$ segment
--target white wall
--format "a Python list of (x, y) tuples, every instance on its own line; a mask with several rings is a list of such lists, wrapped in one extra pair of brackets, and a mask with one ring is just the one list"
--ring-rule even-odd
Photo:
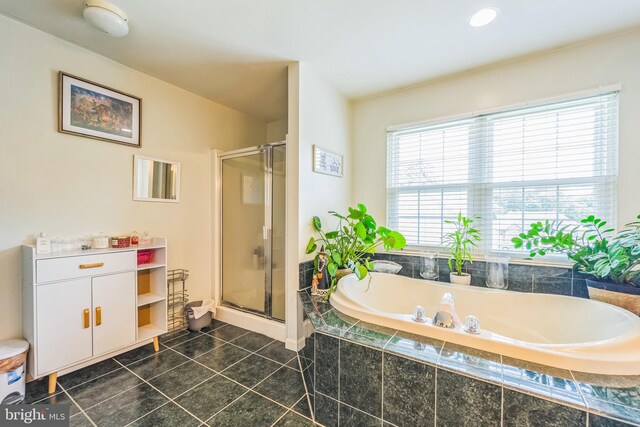
[[(288, 102), (287, 193), (287, 247), (286, 298), (287, 348), (297, 350), (301, 343), (302, 333), (302, 315), (297, 296), (299, 282), (298, 263), (313, 257), (304, 253), (308, 239), (314, 232), (311, 226), (311, 218), (315, 215), (319, 215), (328, 226), (336, 222), (328, 220), (327, 210), (346, 211), (351, 198), (351, 187), (350, 106), (347, 99), (302, 63), (294, 63), (289, 66), (288, 79)], [(312, 169), (312, 148), (314, 144), (344, 155), (344, 174), (342, 178), (314, 173)]]
[(640, 169), (637, 165), (640, 154), (640, 127), (637, 122), (640, 115), (640, 30), (466, 73), (412, 88), (353, 102), (353, 151), (359, 154), (352, 159), (353, 172), (352, 201), (360, 201), (367, 204), (374, 217), (381, 222), (385, 220), (386, 154), (386, 129), (388, 125), (435, 119), (490, 108), (562, 95), (616, 83), (622, 83), (620, 98), (620, 152), (618, 196), (618, 225), (633, 220), (640, 210), (637, 185), (640, 181)]
[[(300, 67), (300, 106), (299, 135), (299, 256), (301, 261), (313, 257), (303, 254), (310, 236), (315, 234), (310, 221), (314, 215), (319, 216), (328, 229), (336, 224), (327, 212), (332, 210), (345, 212), (351, 201), (351, 173), (350, 114), (350, 106), (348, 100), (301, 62)], [(314, 144), (344, 156), (343, 177), (336, 177), (313, 172), (313, 153), (312, 148)]]
[[(191, 299), (211, 296), (211, 195), (209, 150), (214, 147), (224, 150), (264, 143), (266, 132), (265, 123), (195, 95), (0, 15), (0, 79), (2, 90), (0, 106), (0, 158), (3, 164), (0, 179), (0, 339), (21, 336), (21, 265), (19, 245), (31, 242), (36, 232), (45, 231), (51, 236), (77, 236), (100, 232), (117, 233), (148, 230), (153, 235), (168, 237), (169, 246), (169, 268), (187, 268), (192, 272), (188, 283)], [(138, 149), (57, 132), (57, 70), (61, 70), (142, 97), (142, 148)], [(180, 161), (182, 165), (182, 189), (180, 204), (132, 202), (132, 167), (134, 153)]]

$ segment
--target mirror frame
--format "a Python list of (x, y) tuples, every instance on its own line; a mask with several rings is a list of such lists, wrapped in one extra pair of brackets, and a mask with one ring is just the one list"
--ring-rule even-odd
[[(180, 162), (140, 155), (133, 155), (133, 182), (132, 195), (134, 201), (154, 202), (175, 203), (180, 203), (181, 171), (181, 166)], [(141, 160), (146, 160), (155, 162), (159, 162), (176, 165), (177, 169), (176, 176), (176, 199), (148, 198), (137, 197), (136, 192), (138, 181), (138, 162)]]

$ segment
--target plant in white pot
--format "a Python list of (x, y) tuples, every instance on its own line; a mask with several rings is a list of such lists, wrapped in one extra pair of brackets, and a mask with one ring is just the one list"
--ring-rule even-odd
[(472, 255), (472, 249), (477, 246), (476, 244), (480, 239), (480, 233), (473, 225), (474, 219), (478, 219), (478, 216), (468, 217), (463, 216), (460, 211), (456, 220), (445, 220), (445, 223), (454, 225), (454, 231), (446, 234), (443, 238), (443, 242), (449, 248), (450, 256), (448, 263), (450, 271), (450, 282), (454, 284), (463, 285), (471, 285), (471, 275), (462, 271), (466, 261), (473, 262)]
[(607, 302), (622, 307), (640, 316), (640, 287), (633, 282), (640, 274), (640, 221), (630, 223), (616, 235), (614, 229), (606, 227), (607, 222), (592, 215), (580, 220), (581, 226), (570, 227), (561, 221), (549, 221), (533, 223), (529, 229), (512, 239), (515, 249), (526, 248), (532, 258), (538, 255), (543, 256), (549, 253), (564, 253), (573, 264), (574, 271), (587, 275), (586, 282), (591, 299)]

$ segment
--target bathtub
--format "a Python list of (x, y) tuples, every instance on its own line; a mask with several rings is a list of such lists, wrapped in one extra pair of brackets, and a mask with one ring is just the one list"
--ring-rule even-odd
[[(640, 375), (640, 318), (628, 311), (605, 303), (573, 297), (508, 291), (456, 285), (381, 273), (371, 273), (369, 278), (359, 281), (353, 274), (342, 278), (330, 300), (332, 306), (338, 311), (366, 322), (545, 365), (576, 371), (599, 374)], [(422, 305), (427, 311), (427, 316), (431, 318), (439, 301), (445, 293), (453, 293), (455, 300), (456, 310), (463, 323), (467, 315), (474, 315), (480, 320), (481, 334), (475, 335), (464, 332), (461, 327), (450, 329), (434, 326), (429, 318), (426, 323), (416, 323), (411, 319), (415, 306)]]

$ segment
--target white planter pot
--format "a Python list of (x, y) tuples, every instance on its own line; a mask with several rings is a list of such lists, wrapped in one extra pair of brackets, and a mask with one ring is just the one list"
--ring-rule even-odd
[(452, 284), (461, 285), (465, 285), (469, 286), (471, 283), (471, 275), (467, 273), (462, 273), (462, 275), (458, 275), (454, 272), (450, 272), (450, 281)]

